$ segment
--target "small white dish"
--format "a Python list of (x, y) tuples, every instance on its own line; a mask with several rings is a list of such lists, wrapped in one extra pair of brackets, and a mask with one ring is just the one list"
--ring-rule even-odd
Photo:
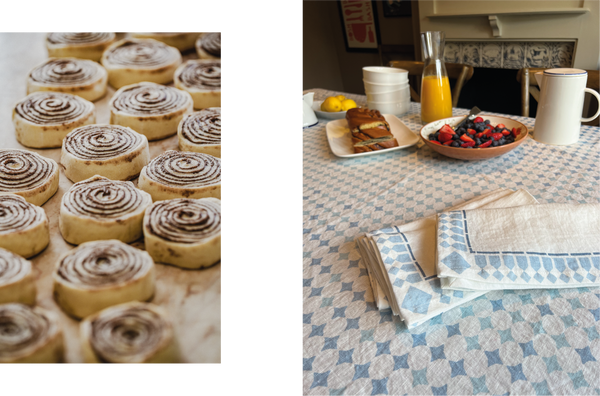
[(382, 114), (390, 126), (391, 132), (398, 142), (399, 146), (387, 149), (369, 152), (359, 153), (354, 153), (352, 138), (346, 119), (332, 121), (326, 124), (326, 136), (332, 152), (336, 156), (345, 158), (371, 155), (385, 153), (396, 150), (407, 148), (417, 144), (420, 137), (413, 132), (400, 120), (396, 116), (389, 114)]
[(380, 102), (368, 101), (367, 104), (368, 108), (378, 110), (382, 113), (388, 114), (401, 115), (406, 114), (410, 109), (410, 98), (408, 95), (404, 100), (396, 102)]
[(398, 83), (408, 81), (408, 71), (406, 70), (392, 67), (372, 66), (363, 67), (363, 79), (373, 83), (384, 84), (394, 83)]
[(389, 92), (385, 93), (371, 93), (367, 92), (366, 94), (367, 98), (367, 102), (375, 102), (379, 103), (392, 102), (397, 102), (410, 101), (410, 92), (407, 86), (407, 88)]
[(322, 100), (318, 101), (314, 101), (312, 107), (313, 110), (316, 114), (318, 118), (328, 119), (333, 120), (345, 119), (346, 113), (346, 111), (334, 112), (325, 112), (320, 110), (321, 106), (321, 105), (324, 101), (325, 100)]

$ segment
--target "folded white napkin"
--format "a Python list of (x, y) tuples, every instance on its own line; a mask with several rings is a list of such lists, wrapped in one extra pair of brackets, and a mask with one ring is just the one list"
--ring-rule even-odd
[(484, 209), (452, 211), (439, 214), (437, 233), (437, 272), (442, 281), (442, 288), (460, 291), (486, 291), (502, 289), (569, 288), (600, 284), (600, 204), (545, 204), (521, 206), (509, 209)]
[[(393, 313), (400, 316), (410, 328), (417, 325), (456, 306), (471, 300), (485, 293), (484, 291), (470, 292), (442, 290), (435, 263), (436, 232), (437, 214), (404, 225), (378, 230), (358, 238), (357, 242), (370, 277), (376, 302), (379, 309), (391, 308)], [(536, 204), (537, 202), (528, 192), (521, 190), (514, 192), (509, 190), (499, 189), (454, 207), (448, 210), (466, 210), (485, 207), (496, 208)]]

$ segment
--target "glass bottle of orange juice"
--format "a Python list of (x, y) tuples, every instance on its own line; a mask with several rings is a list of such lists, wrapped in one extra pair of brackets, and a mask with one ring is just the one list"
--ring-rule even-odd
[(452, 102), (450, 86), (446, 69), (443, 61), (445, 40), (445, 36), (444, 32), (438, 31), (428, 31), (421, 34), (421, 39), (424, 58), (424, 66), (422, 78), (421, 93), (421, 119), (423, 124), (452, 116)]

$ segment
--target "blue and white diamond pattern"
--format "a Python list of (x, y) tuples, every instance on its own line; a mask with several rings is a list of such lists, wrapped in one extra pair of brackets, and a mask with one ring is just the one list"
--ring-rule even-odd
[[(496, 280), (503, 283), (526, 284), (536, 287), (543, 285), (550, 287), (562, 287), (569, 284), (573, 287), (595, 283), (600, 274), (600, 252), (568, 254), (536, 252), (494, 252), (474, 251), (471, 246), (472, 233), (470, 237), (467, 216), (465, 210), (442, 213), (439, 215), (438, 242), (441, 261), (447, 268), (465, 278), (477, 280)], [(442, 269), (441, 274), (447, 273)]]
[[(541, 203), (600, 203), (600, 151), (600, 128), (583, 126), (579, 144), (564, 147), (548, 146), (529, 140), (508, 154), (487, 161), (469, 162), (442, 157), (420, 144), (409, 149), (352, 159), (339, 159), (330, 152), (325, 135), (325, 122), (321, 121), (317, 126), (303, 130), (304, 159), (303, 206), (303, 293), (304, 297), (303, 330), (304, 348), (303, 357), (304, 393), (309, 395), (492, 394), (600, 394), (600, 289), (592, 286), (572, 289), (500, 291), (491, 292), (410, 329), (389, 311), (380, 311), (375, 307), (369, 279), (354, 241), (357, 236), (375, 230), (413, 221), (497, 188), (526, 189)], [(414, 131), (420, 130), (419, 104), (412, 102), (410, 113), (400, 119)], [(315, 100), (341, 93), (317, 89)], [(360, 105), (366, 103), (365, 96), (346, 94)], [(510, 116), (532, 128), (534, 119)], [(454, 114), (466, 114), (467, 110), (455, 109)]]

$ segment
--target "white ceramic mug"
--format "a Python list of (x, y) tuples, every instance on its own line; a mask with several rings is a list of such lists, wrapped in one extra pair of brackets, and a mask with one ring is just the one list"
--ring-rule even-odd
[(558, 69), (550, 69), (534, 74), (540, 88), (540, 98), (537, 111), (534, 130), (534, 138), (539, 142), (556, 145), (567, 145), (575, 143), (579, 140), (581, 122), (590, 122), (600, 115), (600, 107), (594, 116), (589, 118), (581, 118), (585, 92), (589, 92), (600, 101), (600, 95), (595, 91), (586, 87), (587, 77), (587, 71), (579, 69), (562, 68)]

